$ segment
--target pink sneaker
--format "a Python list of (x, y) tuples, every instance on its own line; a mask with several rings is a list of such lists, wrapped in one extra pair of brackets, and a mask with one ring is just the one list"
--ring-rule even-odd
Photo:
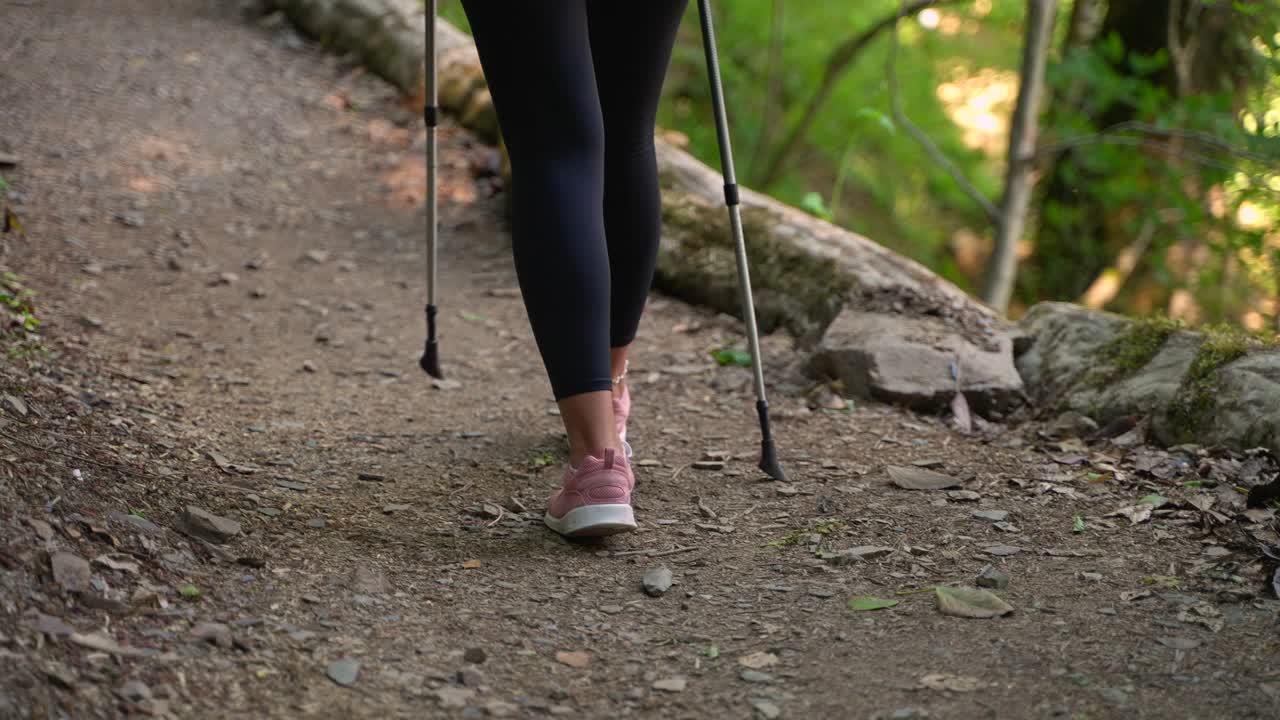
[(603, 459), (587, 456), (578, 468), (566, 467), (562, 489), (553, 495), (544, 517), (545, 524), (553, 530), (567, 537), (604, 536), (634, 530), (636, 526), (629, 496), (634, 486), (634, 476), (626, 459), (617, 457), (613, 448), (605, 451)]

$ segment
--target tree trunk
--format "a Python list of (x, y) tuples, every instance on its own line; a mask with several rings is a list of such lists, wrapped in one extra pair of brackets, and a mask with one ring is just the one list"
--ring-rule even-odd
[(994, 251), (988, 267), (984, 299), (997, 312), (1006, 313), (1016, 277), (1017, 246), (1021, 239), (1032, 192), (1031, 175), (1037, 132), (1046, 61), (1056, 12), (1056, 0), (1029, 0), (1025, 39), (1022, 57), (1020, 87), (1011, 125), (1005, 187)]

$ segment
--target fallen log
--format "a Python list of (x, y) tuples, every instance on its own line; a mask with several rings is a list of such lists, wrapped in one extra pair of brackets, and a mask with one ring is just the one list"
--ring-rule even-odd
[[(809, 356), (805, 365), (813, 375), (838, 380), (861, 396), (927, 409), (942, 408), (957, 390), (963, 391), (978, 412), (997, 416), (1022, 398), (1022, 382), (1013, 364), (1009, 325), (986, 307), (923, 266), (857, 234), (744, 188), (743, 216), (761, 331), (787, 330)], [(655, 286), (663, 292), (740, 317), (736, 275), (720, 174), (662, 138), (655, 140), (662, 187), (664, 228)], [(356, 54), (369, 69), (410, 96), (422, 97), (425, 20), (421, 6), (412, 0), (269, 0), (302, 31), (333, 49)], [(475, 48), (469, 36), (445, 22), (439, 22), (437, 37), (440, 105), (462, 125), (493, 141), (499, 141), (497, 123)], [(901, 330), (884, 342), (865, 322), (890, 316)]]

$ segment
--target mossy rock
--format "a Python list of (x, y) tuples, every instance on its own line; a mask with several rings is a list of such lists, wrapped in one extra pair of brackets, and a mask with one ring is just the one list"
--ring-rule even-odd
[[(757, 318), (762, 333), (786, 329), (803, 344), (814, 343), (839, 312), (855, 283), (832, 262), (800, 251), (775, 237), (773, 216), (763, 208), (743, 207), (741, 212)], [(740, 318), (742, 308), (735, 253), (726, 209), (722, 206), (712, 206), (676, 191), (663, 192), (663, 239), (659, 253), (655, 283), (659, 290)]]

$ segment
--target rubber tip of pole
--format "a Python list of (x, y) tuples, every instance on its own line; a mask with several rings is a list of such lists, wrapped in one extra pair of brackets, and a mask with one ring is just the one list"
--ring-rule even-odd
[(775, 446), (772, 439), (762, 440), (762, 449), (761, 458), (758, 467), (767, 475), (774, 480), (787, 483), (788, 479), (778, 460)]
[(438, 348), (438, 343), (434, 340), (428, 340), (425, 345), (424, 353), (420, 360), (420, 367), (430, 376), (437, 379), (444, 379), (439, 365)]

